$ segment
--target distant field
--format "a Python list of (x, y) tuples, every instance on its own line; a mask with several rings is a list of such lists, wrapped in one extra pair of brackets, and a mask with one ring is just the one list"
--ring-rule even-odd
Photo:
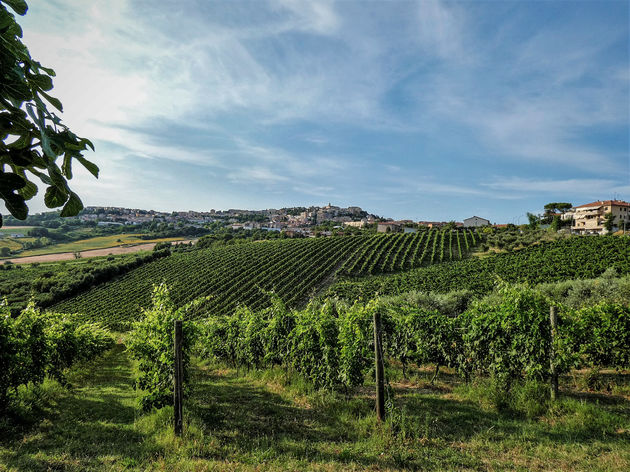
[(31, 256), (37, 256), (47, 254), (70, 253), (86, 251), (97, 249), (112, 248), (127, 245), (132, 245), (152, 243), (177, 241), (183, 239), (180, 237), (153, 239), (149, 240), (141, 239), (138, 234), (120, 234), (90, 238), (72, 242), (59, 244), (42, 248), (27, 250), (14, 257), (21, 258)]
[(24, 246), (20, 243), (28, 241), (33, 241), (35, 238), (14, 238), (4, 237), (0, 239), (0, 248), (5, 247), (9, 248), (12, 251), (20, 250)]
[(26, 232), (30, 229), (34, 227), (32, 226), (5, 226), (1, 228), (0, 229), (0, 236), (7, 234), (17, 233), (26, 234)]
[(12, 234), (21, 234), (25, 236), (27, 235), (28, 230), (32, 228), (32, 226), (7, 226), (0, 228), (0, 248), (6, 247), (12, 251), (20, 250), (23, 246), (23, 242), (32, 242), (35, 238), (30, 237), (12, 238), (9, 236)]

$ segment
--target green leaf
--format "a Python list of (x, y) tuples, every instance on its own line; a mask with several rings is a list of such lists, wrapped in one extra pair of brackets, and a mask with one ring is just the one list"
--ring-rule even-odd
[(63, 112), (63, 107), (61, 101), (56, 98), (51, 96), (45, 92), (41, 91), (40, 90), (40, 94), (45, 97), (48, 102), (56, 108), (59, 112)]
[(68, 194), (62, 189), (55, 186), (51, 186), (46, 189), (44, 200), (45, 204), (48, 208), (55, 208), (61, 206), (65, 203), (68, 198)]
[(28, 200), (34, 197), (38, 192), (38, 188), (36, 184), (27, 180), (27, 182), (25, 186), (21, 188), (18, 192), (25, 200)]
[(81, 141), (82, 144), (89, 146), (92, 150), (93, 151), (95, 151), (94, 145), (93, 144), (89, 139), (85, 138), (84, 137)]
[(14, 173), (10, 173), (0, 172), (0, 192), (9, 192), (23, 188), (26, 184), (26, 180), (20, 176)]
[(13, 216), (19, 219), (25, 219), (28, 214), (28, 209), (25, 203), (25, 199), (15, 191), (21, 189), (26, 186), (27, 181), (18, 175), (11, 173), (0, 172), (0, 196), (4, 201), (6, 207)]
[(47, 175), (46, 174), (35, 169), (32, 168), (28, 170), (41, 179), (43, 183), (44, 183), (48, 185), (53, 185), (52, 179)]
[(2, 2), (6, 4), (12, 8), (18, 15), (22, 16), (27, 12), (28, 8), (27, 4), (25, 0), (2, 0)]
[(37, 63), (38, 67), (52, 77), (55, 77), (56, 75), (55, 71), (53, 69), (41, 66), (41, 64)]
[(83, 205), (78, 195), (73, 192), (70, 192), (70, 197), (64, 206), (61, 212), (60, 216), (63, 217), (71, 216), (75, 216), (83, 209)]
[(68, 179), (72, 179), (72, 156), (71, 154), (67, 152), (64, 156), (62, 171), (66, 178)]
[(97, 165), (84, 158), (80, 156), (76, 156), (77, 160), (93, 175), (97, 178), (98, 178), (99, 174), (99, 169)]
[(30, 76), (29, 78), (31, 83), (44, 92), (51, 90), (53, 86), (52, 78), (47, 75), (43, 74), (38, 75)]

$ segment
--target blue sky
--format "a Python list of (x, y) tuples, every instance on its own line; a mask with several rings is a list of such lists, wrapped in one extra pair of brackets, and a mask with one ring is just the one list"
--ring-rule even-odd
[[(577, 204), (614, 197), (630, 200), (630, 118), (629, 1), (332, 2), (324, 1), (128, 1), (32, 0), (26, 17), (21, 20), (32, 56), (56, 70), (55, 94), (65, 104), (64, 120), (76, 133), (93, 139), (97, 151), (89, 156), (102, 168), (98, 181), (82, 171), (72, 182), (86, 205), (110, 205), (163, 210), (261, 208), (320, 204), (356, 205), (380, 215), (418, 220), (459, 220), (475, 214), (497, 222), (526, 222), (525, 212), (538, 211), (549, 201), (567, 201)], [(43, 210), (41, 196), (31, 206)]]

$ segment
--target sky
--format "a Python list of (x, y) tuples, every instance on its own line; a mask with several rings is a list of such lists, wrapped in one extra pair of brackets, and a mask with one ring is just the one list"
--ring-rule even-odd
[[(459, 221), (475, 214), (499, 223), (526, 223), (526, 212), (540, 213), (545, 202), (567, 201), (576, 205), (607, 198), (630, 199), (630, 14), (628, 1), (349, 1), (65, 0), (30, 0), (28, 15), (19, 19), (32, 57), (56, 71), (53, 94), (64, 103), (63, 121), (76, 133), (93, 140), (97, 151), (85, 154), (102, 169), (98, 180), (83, 170), (70, 183), (86, 204), (164, 210), (256, 209), (317, 205), (359, 206), (372, 213), (398, 219)], [(31, 203), (31, 211), (44, 211), (42, 191)]]

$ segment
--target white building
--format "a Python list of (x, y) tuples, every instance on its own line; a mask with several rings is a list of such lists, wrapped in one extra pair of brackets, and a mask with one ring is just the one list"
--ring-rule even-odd
[(613, 217), (613, 231), (630, 228), (630, 203), (618, 200), (609, 200), (607, 201), (599, 201), (586, 204), (575, 207), (565, 214), (569, 218), (573, 219), (571, 231), (578, 234), (604, 234), (608, 233), (604, 225), (607, 213), (611, 213)]
[(486, 219), (477, 216), (473, 216), (471, 217), (463, 220), (463, 226), (466, 227), (478, 227), (490, 225), (490, 221)]

